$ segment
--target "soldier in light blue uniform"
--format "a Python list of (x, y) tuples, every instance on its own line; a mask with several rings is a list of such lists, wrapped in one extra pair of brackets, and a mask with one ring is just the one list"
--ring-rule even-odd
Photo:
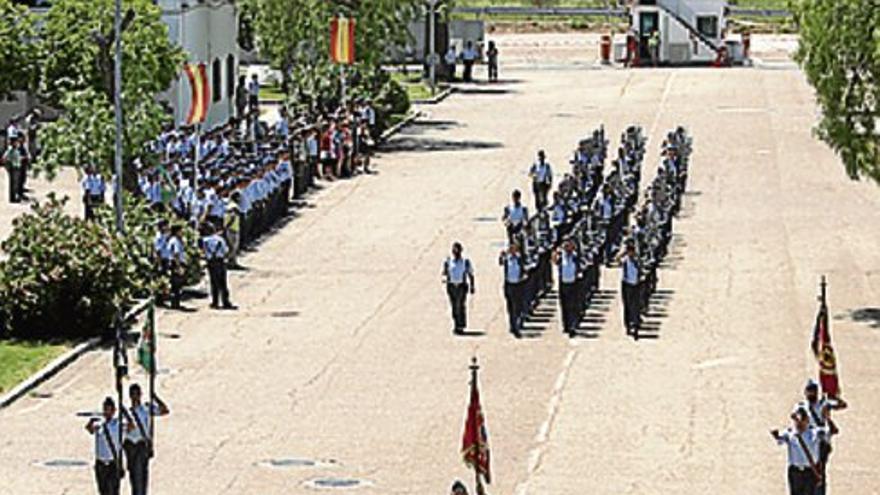
[(230, 301), (227, 280), (227, 266), (226, 261), (228, 253), (228, 246), (225, 239), (217, 231), (217, 229), (210, 225), (207, 227), (209, 235), (203, 239), (202, 244), (203, 252), (208, 268), (212, 301), (211, 308), (220, 310), (222, 302), (222, 309), (237, 309)]

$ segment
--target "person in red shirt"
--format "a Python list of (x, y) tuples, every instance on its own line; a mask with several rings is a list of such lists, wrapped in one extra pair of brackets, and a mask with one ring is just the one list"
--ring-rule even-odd
[(320, 139), (320, 156), (322, 164), (324, 178), (328, 180), (333, 180), (334, 176), (333, 172), (336, 159), (335, 156), (335, 149), (333, 141), (333, 137), (335, 132), (335, 122), (331, 121), (326, 127), (322, 133)]

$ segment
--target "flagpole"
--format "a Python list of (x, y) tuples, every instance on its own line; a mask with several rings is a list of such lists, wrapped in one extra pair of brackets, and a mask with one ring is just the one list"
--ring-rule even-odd
[[(474, 428), (476, 432), (475, 439), (475, 461), (473, 464), (475, 476), (475, 489), (477, 495), (483, 495), (484, 491), (480, 475), (480, 458), (481, 448), (480, 444), (481, 438), (481, 432)], [(469, 368), (471, 372), (471, 393), (472, 397), (477, 386), (478, 380), (478, 373), (479, 367), (476, 356), (473, 356), (470, 367)], [(478, 415), (474, 415), (471, 421), (478, 422)]]
[(201, 136), (201, 123), (196, 123), (195, 129), (196, 131), (196, 139), (194, 160), (193, 175), (193, 188), (197, 195), (199, 185), (199, 164), (200, 160)]
[(155, 396), (155, 383), (157, 370), (156, 357), (156, 345), (155, 322), (155, 301), (151, 299), (148, 308), (148, 328), (150, 333), (149, 338), (149, 361), (150, 365), (149, 370), (149, 392), (150, 402), (148, 408), (149, 413), (150, 435), (150, 440), (153, 452), (155, 452), (155, 416), (154, 412)]
[(826, 290), (827, 284), (825, 275), (822, 275), (820, 285), (820, 299), (822, 308), (826, 308), (827, 304), (826, 303)]

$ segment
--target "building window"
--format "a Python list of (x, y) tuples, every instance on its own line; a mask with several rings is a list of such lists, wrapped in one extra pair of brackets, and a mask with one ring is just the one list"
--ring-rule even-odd
[(700, 34), (708, 38), (712, 38), (713, 39), (718, 37), (718, 16), (697, 16), (697, 29)]
[(212, 65), (212, 94), (214, 102), (218, 102), (223, 99), (222, 86), (222, 68), (221, 61), (219, 59), (215, 59)]
[(226, 77), (227, 75), (226, 84), (226, 90), (227, 98), (231, 100), (234, 98), (235, 86), (236, 81), (235, 66), (235, 59), (234, 55), (230, 54), (227, 58), (226, 65)]

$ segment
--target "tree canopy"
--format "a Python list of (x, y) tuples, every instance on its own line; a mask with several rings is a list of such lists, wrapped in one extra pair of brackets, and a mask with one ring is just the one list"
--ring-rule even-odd
[(867, 176), (880, 184), (880, 134), (877, 129), (880, 122), (880, 8), (876, 0), (797, 0), (792, 4), (799, 27), (800, 40), (796, 59), (802, 66), (810, 83), (814, 86), (822, 114), (816, 130), (818, 135), (840, 155), (849, 176), (855, 179)]
[(12, 91), (30, 89), (35, 85), (37, 78), (36, 66), (38, 46), (35, 42), (36, 34), (35, 22), (27, 7), (13, 3), (11, 0), (0, 0), (0, 98), (7, 97)]
[[(56, 0), (46, 15), (45, 23), (41, 31), (41, 38), (46, 56), (42, 63), (42, 97), (52, 104), (60, 104), (64, 91), (91, 88), (103, 92), (111, 102), (112, 90), (113, 48), (114, 0)], [(123, 7), (130, 13), (123, 36), (123, 93), (154, 95), (167, 89), (177, 77), (183, 60), (182, 50), (169, 40), (167, 27), (161, 20), (161, 10), (150, 0), (126, 0)]]

